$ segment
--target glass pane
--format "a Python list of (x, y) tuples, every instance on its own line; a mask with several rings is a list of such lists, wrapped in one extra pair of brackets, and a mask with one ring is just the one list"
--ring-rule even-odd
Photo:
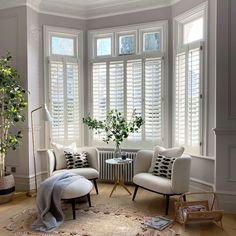
[(127, 35), (123, 36), (120, 36), (119, 39), (119, 53), (120, 55), (125, 54), (133, 54), (135, 51), (135, 36), (133, 35)]
[(203, 39), (203, 17), (200, 18), (191, 22), (185, 24), (183, 28), (184, 45), (185, 44), (186, 44), (199, 40)]
[(144, 41), (143, 50), (146, 51), (156, 51), (160, 50), (160, 33), (158, 32), (153, 32), (149, 33), (144, 33), (143, 39)]
[(111, 37), (107, 37), (109, 38), (98, 38), (97, 41), (97, 56), (104, 56), (111, 55)]
[(54, 36), (52, 36), (51, 41), (52, 54), (61, 55), (70, 56), (74, 56), (74, 39), (70, 38), (66, 38)]

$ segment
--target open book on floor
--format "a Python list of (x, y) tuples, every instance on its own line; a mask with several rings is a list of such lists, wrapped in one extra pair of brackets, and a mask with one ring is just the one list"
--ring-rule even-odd
[(153, 228), (159, 230), (163, 230), (167, 227), (171, 225), (173, 222), (174, 221), (161, 216), (156, 216), (154, 217), (144, 217), (144, 226), (147, 227)]

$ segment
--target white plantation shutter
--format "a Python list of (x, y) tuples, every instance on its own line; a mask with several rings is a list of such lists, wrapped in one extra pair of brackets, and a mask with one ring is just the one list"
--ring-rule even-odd
[(67, 117), (66, 115), (67, 120), (66, 125), (67, 123), (67, 137), (68, 141), (72, 141), (72, 142), (78, 139), (79, 137), (79, 85), (78, 68), (78, 64), (72, 63), (67, 63), (66, 67), (67, 83), (67, 107), (66, 111)]
[(200, 150), (200, 145), (201, 141), (200, 136), (201, 125), (200, 121), (201, 113), (201, 92), (200, 88), (201, 78), (201, 49), (202, 48), (198, 47), (176, 55), (176, 77), (175, 108), (175, 145), (184, 145), (188, 152), (199, 154)]
[(189, 148), (190, 150), (191, 148), (194, 153), (198, 152), (199, 154), (200, 138), (200, 73), (201, 75), (200, 66), (200, 48), (190, 50), (188, 54), (188, 111), (187, 109), (188, 117), (188, 137), (187, 144)]
[(181, 53), (176, 56), (176, 74), (175, 89), (176, 87), (175, 96), (175, 141), (176, 145), (184, 145), (185, 143), (185, 136), (186, 138), (185, 129), (185, 122), (186, 98), (186, 57), (185, 53)]
[[(93, 75), (93, 117), (98, 119), (102, 121), (106, 119), (107, 109), (107, 70), (106, 63), (104, 62), (102, 63), (95, 63), (94, 62), (92, 71)], [(94, 139), (102, 139), (100, 138), (104, 136), (104, 132), (99, 135), (95, 134), (95, 132), (94, 131)]]
[(146, 59), (145, 64), (145, 139), (147, 140), (156, 141), (156, 140), (160, 141), (162, 138), (162, 82), (162, 59), (160, 58), (149, 58), (151, 59)]
[[(128, 138), (128, 141), (144, 141), (158, 143), (162, 138), (162, 58), (147, 58), (145, 59), (137, 59), (120, 61), (100, 62), (92, 64), (93, 70), (93, 117), (103, 121), (106, 117), (107, 111), (112, 109), (116, 109), (124, 114), (129, 122), (135, 108), (137, 115), (142, 115), (145, 120), (145, 124), (138, 133), (131, 134)], [(95, 140), (101, 140), (105, 133), (102, 133), (98, 135), (94, 133), (93, 138)]]
[(63, 142), (65, 137), (64, 132), (64, 82), (64, 78), (63, 73), (64, 75), (63, 67), (63, 63), (61, 62), (50, 62), (50, 85), (51, 109), (51, 113), (53, 118), (52, 129), (52, 140), (58, 142)]
[(109, 74), (109, 104), (110, 110), (112, 109), (116, 109), (120, 112), (124, 113), (124, 71), (123, 62), (112, 62), (110, 63)]
[[(142, 115), (142, 61), (143, 60), (140, 59), (136, 60), (131, 60), (127, 62), (127, 113), (127, 120), (130, 120), (131, 117), (134, 109), (135, 109), (138, 115)], [(141, 140), (142, 136), (142, 134), (141, 130), (137, 133), (132, 134), (127, 138), (130, 140)]]
[(77, 141), (79, 137), (79, 88), (78, 67), (78, 63), (73, 63), (62, 61), (56, 61), (50, 60), (49, 64), (50, 82), (50, 103), (53, 120), (51, 128), (51, 137), (52, 141), (60, 143), (65, 144), (72, 142)]

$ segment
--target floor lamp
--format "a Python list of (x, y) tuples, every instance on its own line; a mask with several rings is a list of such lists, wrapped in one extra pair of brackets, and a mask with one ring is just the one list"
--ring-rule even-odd
[(46, 121), (51, 122), (53, 120), (51, 115), (47, 108), (46, 104), (43, 105), (31, 111), (31, 120), (32, 136), (32, 141), (33, 153), (34, 167), (34, 171), (35, 187), (35, 191), (37, 195), (38, 186), (37, 188), (37, 172), (36, 161), (35, 146), (34, 129), (33, 114), (38, 111), (41, 110), (42, 110), (42, 114), (41, 119), (46, 122)]

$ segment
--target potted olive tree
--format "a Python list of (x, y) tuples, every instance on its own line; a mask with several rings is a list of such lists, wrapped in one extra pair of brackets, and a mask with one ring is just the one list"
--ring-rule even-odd
[(13, 194), (15, 190), (15, 187), (13, 175), (6, 173), (5, 168), (5, 160), (7, 152), (11, 149), (15, 150), (19, 144), (21, 137), (21, 131), (11, 132), (11, 128), (17, 123), (24, 120), (24, 110), (27, 105), (24, 95), (26, 92), (20, 84), (20, 77), (15, 68), (11, 64), (11, 56), (8, 54), (7, 56), (0, 59), (0, 204), (11, 200)]
[(123, 141), (128, 137), (130, 133), (134, 133), (137, 132), (144, 123), (144, 121), (142, 117), (137, 115), (136, 111), (134, 110), (131, 117), (129, 121), (126, 120), (122, 114), (115, 109), (116, 110), (111, 110), (108, 114), (106, 118), (106, 120), (101, 121), (96, 119), (89, 116), (85, 118), (83, 118), (83, 123), (87, 125), (90, 129), (94, 129), (97, 134), (101, 133), (101, 131), (105, 131), (106, 135), (103, 139), (104, 142), (108, 143), (111, 141), (115, 142), (116, 146), (114, 154), (115, 158), (120, 157), (121, 155), (121, 151), (120, 146)]

